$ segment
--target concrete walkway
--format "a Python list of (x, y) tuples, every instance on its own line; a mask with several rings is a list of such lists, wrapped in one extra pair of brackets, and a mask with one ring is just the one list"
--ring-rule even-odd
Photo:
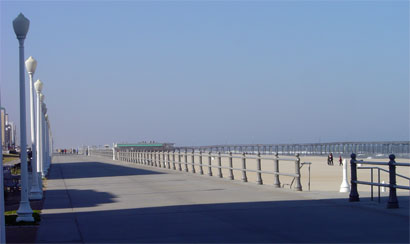
[(69, 156), (56, 156), (53, 162), (48, 182), (41, 224), (37, 236), (37, 242), (100, 243), (104, 242), (117, 243), (160, 243), (205, 243), (306, 242), (310, 243), (325, 242), (341, 242), (345, 243), (360, 242), (409, 243), (409, 229), (408, 196), (398, 198), (402, 209), (385, 209), (385, 203), (379, 204), (364, 198), (358, 203), (348, 203), (347, 198), (348, 194), (313, 192), (298, 192), (282, 189), (275, 189), (269, 185), (258, 186), (254, 184), (186, 173), (115, 161), (97, 157)]

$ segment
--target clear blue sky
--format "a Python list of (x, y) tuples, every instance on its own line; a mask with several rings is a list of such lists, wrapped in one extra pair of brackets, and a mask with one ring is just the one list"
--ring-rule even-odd
[(134, 142), (142, 140), (170, 141), (182, 145), (203, 145), (229, 143), (287, 143), (328, 141), (409, 140), (409, 1), (205, 1), (201, 2), (187, 1), (67, 1), (49, 2), (1, 1), (1, 69), (0, 77), (3, 106), (7, 109), (12, 120), (18, 122), (18, 43), (12, 28), (12, 21), (21, 11), (31, 22), (26, 41), (26, 58), (31, 55), (39, 61), (35, 77), (44, 81), (44, 92), (57, 147), (109, 144), (113, 142)]

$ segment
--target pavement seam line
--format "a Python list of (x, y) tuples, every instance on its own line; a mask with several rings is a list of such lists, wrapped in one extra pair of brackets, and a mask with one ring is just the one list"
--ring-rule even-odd
[(81, 242), (85, 244), (84, 239), (80, 229), (76, 213), (73, 208), (72, 200), (70, 195), (67, 189), (67, 187), (61, 165), (58, 166), (62, 178), (63, 180), (65, 191), (68, 197), (70, 205), (71, 211), (72, 212), (74, 216), (74, 220), (76, 225), (77, 230), (81, 239)]

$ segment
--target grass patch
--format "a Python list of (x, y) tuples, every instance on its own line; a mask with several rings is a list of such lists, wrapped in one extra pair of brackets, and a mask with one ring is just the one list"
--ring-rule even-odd
[(19, 159), (19, 155), (11, 154), (3, 154), (3, 163), (5, 163), (13, 161), (17, 159)]
[(39, 225), (40, 220), (41, 222), (41, 218), (40, 216), (41, 210), (33, 210), (33, 214), (34, 222), (16, 222), (17, 216), (17, 211), (15, 210), (11, 211), (6, 211), (5, 214), (5, 220), (6, 226), (14, 226), (33, 225)]
[(11, 171), (12, 174), (17, 175), (21, 175), (21, 169), (19, 168), (12, 168)]

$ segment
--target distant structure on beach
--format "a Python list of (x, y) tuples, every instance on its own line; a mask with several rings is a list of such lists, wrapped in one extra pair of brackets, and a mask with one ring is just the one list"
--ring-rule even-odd
[(135, 143), (129, 143), (119, 144), (115, 144), (114, 147), (117, 150), (128, 150), (132, 151), (137, 150), (169, 150), (174, 148), (174, 143), (161, 143), (153, 141), (148, 142), (144, 141), (143, 142)]

